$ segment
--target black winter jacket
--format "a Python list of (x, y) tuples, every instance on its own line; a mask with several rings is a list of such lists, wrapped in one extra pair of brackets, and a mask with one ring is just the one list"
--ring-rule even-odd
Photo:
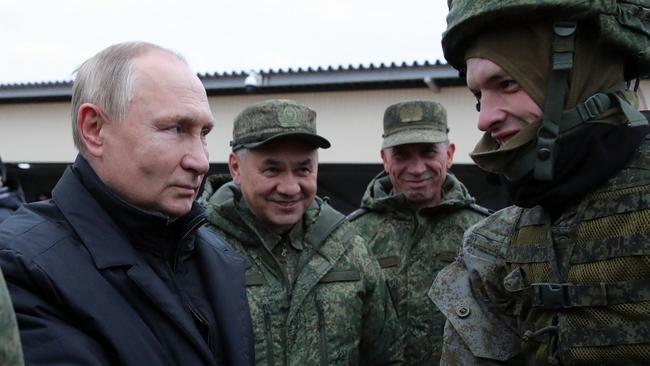
[(54, 189), (52, 200), (26, 205), (0, 225), (0, 265), (5, 275), (17, 315), (26, 364), (39, 365), (251, 365), (253, 358), (252, 327), (244, 288), (244, 262), (224, 241), (200, 226), (206, 218), (196, 204), (192, 212), (172, 223), (157, 215), (138, 210), (115, 197), (115, 202), (106, 201), (111, 194), (81, 156), (65, 173)]

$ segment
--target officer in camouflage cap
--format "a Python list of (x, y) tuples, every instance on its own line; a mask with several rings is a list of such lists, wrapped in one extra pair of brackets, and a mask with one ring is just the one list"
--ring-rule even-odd
[(23, 357), (19, 333), (11, 299), (3, 276), (0, 270), (0, 365), (13, 366), (20, 366), (24, 365)]
[(477, 97), (478, 128), (485, 132), (471, 155), (479, 167), (502, 175), (515, 205), (496, 213), (469, 229), (463, 240), (460, 257), (439, 273), (429, 295), (447, 318), (441, 365), (647, 365), (650, 358), (650, 143), (647, 112), (638, 112), (638, 95), (624, 82), (650, 73), (650, 1), (470, 0), (449, 0), (448, 28), (443, 37), (443, 49), (449, 62), (466, 73), (468, 88)]
[(409, 101), (389, 106), (385, 112), (383, 124), (384, 130), (382, 148), (380, 152), (385, 169), (370, 182), (362, 199), (361, 208), (348, 216), (369, 243), (371, 250), (378, 259), (386, 277), (392, 299), (395, 304), (405, 336), (404, 360), (406, 365), (438, 365), (442, 343), (444, 316), (432, 306), (427, 296), (429, 288), (439, 270), (452, 261), (457, 252), (465, 230), (486, 216), (487, 211), (476, 205), (465, 187), (448, 169), (452, 163), (455, 146), (449, 142), (446, 112), (443, 106), (438, 103), (429, 101)]
[(209, 226), (224, 237), (247, 261), (246, 282), (248, 299), (254, 326), (256, 365), (401, 365), (401, 348), (399, 326), (379, 264), (370, 256), (365, 242), (341, 214), (315, 195), (318, 164), (318, 148), (329, 148), (331, 143), (316, 133), (316, 113), (309, 108), (288, 100), (269, 100), (246, 108), (235, 119), (229, 159), (230, 177), (214, 176), (208, 178), (202, 200), (209, 213)]

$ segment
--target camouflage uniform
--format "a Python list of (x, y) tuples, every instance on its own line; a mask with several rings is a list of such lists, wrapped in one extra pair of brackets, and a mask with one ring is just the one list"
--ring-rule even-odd
[(431, 306), (427, 293), (438, 271), (451, 262), (457, 254), (465, 230), (486, 216), (486, 210), (474, 204), (474, 200), (461, 182), (449, 173), (442, 188), (443, 198), (441, 202), (434, 206), (417, 209), (411, 208), (402, 195), (393, 195), (390, 179), (384, 171), (369, 184), (363, 198), (361, 208), (366, 212), (353, 222), (363, 237), (367, 238), (372, 252), (377, 257), (386, 277), (392, 299), (396, 307), (399, 319), (405, 332), (405, 348), (404, 355), (405, 365), (438, 365), (440, 356), (445, 318), (437, 309)]
[(7, 366), (19, 366), (24, 364), (21, 345), (16, 319), (11, 301), (2, 272), (0, 272), (0, 365)]
[(504, 361), (519, 353), (526, 354), (529, 365), (547, 365), (557, 358), (566, 365), (647, 365), (650, 355), (650, 171), (650, 137), (646, 137), (636, 156), (617, 175), (568, 209), (554, 223), (540, 206), (527, 209), (512, 206), (496, 213), (469, 230), (464, 240), (460, 260), (440, 272), (429, 295), (448, 318), (445, 342), (444, 365), (476, 365), (502, 364), (495, 361), (480, 361), (472, 356)]
[[(258, 223), (246, 205), (237, 186), (232, 183), (225, 183), (230, 177), (212, 176), (207, 182), (202, 199), (209, 213), (209, 227), (224, 237), (247, 260), (246, 285), (255, 336), (255, 349), (256, 365), (386, 365), (401, 364), (401, 346), (399, 339), (397, 320), (378, 264), (369, 254), (364, 241), (349, 223), (340, 223), (344, 216), (317, 198), (288, 235), (291, 246), (283, 247), (283, 238)], [(296, 257), (294, 266), (288, 266), (292, 256)]]

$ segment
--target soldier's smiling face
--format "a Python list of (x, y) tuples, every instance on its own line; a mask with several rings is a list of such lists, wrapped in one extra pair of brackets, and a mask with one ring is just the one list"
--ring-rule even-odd
[(441, 199), (441, 189), (446, 177), (447, 171), (452, 166), (455, 144), (444, 143), (420, 143), (399, 145), (389, 148), (382, 149), (381, 154), (385, 170), (389, 175), (393, 188), (393, 193), (402, 193), (411, 204), (416, 207), (422, 207), (437, 204)]
[(477, 99), (480, 106), (478, 125), (480, 130), (488, 133), (501, 146), (527, 125), (540, 119), (542, 115), (542, 110), (516, 80), (507, 73), (498, 65), (488, 59), (478, 58), (468, 58), (467, 63), (467, 74), (466, 78), (468, 87)]
[(255, 216), (270, 227), (275, 233), (284, 233), (299, 221), (305, 211), (311, 204), (315, 198), (317, 187), (317, 168), (318, 158), (317, 149), (312, 146), (299, 142), (280, 140), (240, 153), (231, 153), (229, 160), (229, 169), (234, 182), (239, 185), (246, 203)]

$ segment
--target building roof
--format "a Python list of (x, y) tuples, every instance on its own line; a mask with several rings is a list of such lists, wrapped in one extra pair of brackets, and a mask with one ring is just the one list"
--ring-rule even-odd
[[(255, 93), (300, 92), (309, 91), (352, 90), (419, 87), (428, 86), (433, 88), (452, 85), (462, 85), (464, 81), (459, 76), (457, 70), (446, 64), (427, 61), (423, 62), (358, 65), (319, 67), (259, 70), (198, 74), (209, 95), (231, 95)], [(47, 82), (11, 84), (0, 84), (0, 103), (23, 103), (51, 101), (70, 101), (72, 92), (72, 81)]]

